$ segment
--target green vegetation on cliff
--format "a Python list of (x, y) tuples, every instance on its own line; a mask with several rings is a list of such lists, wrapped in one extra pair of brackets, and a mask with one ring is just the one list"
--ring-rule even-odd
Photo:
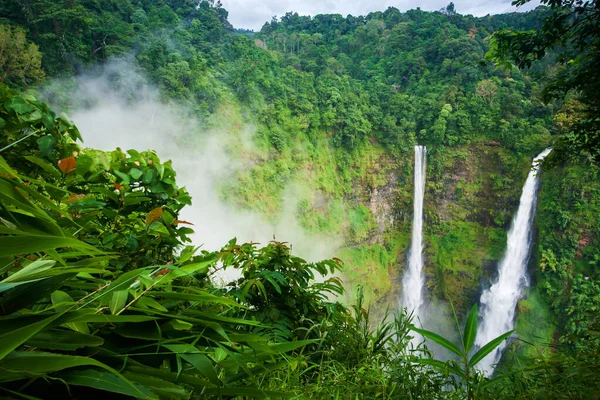
[[(472, 307), (504, 250), (507, 230), (533, 156), (571, 128), (585, 107), (576, 95), (544, 102), (539, 76), (555, 69), (555, 53), (532, 64), (528, 70), (500, 71), (483, 57), (490, 49), (489, 36), (500, 29), (540, 29), (552, 10), (543, 7), (532, 12), (475, 18), (450, 12), (399, 11), (393, 7), (364, 16), (320, 15), (308, 18), (292, 12), (270, 22), (252, 37), (235, 33), (220, 2), (107, 0), (30, 0), (0, 3), (1, 41), (13, 35), (21, 41), (14, 54), (31, 60), (32, 70), (10, 70), (0, 57), (4, 82), (23, 90), (44, 77), (38, 61), (49, 78), (61, 77), (60, 84), (44, 81), (32, 89), (60, 110), (76, 110), (90, 106), (71, 96), (81, 73), (103, 73), (110, 85), (134, 104), (149, 84), (158, 88), (163, 101), (182, 104), (209, 129), (223, 129), (230, 153), (245, 166), (219, 187), (221, 198), (237, 208), (254, 211), (274, 222), (283, 213), (292, 213), (307, 232), (344, 239), (338, 250), (348, 303), (363, 299), (373, 305), (375, 319), (380, 320), (387, 305), (396, 310), (400, 278), (409, 244), (412, 203), (412, 147), (417, 143), (427, 145), (429, 154), (425, 200), (425, 253), (428, 297), (443, 311), (450, 299), (461, 317)], [(447, 374), (427, 376), (429, 369), (414, 366), (406, 349), (407, 321), (403, 316), (380, 332), (369, 331), (364, 310), (339, 311), (297, 277), (284, 277), (291, 288), (310, 290), (302, 314), (292, 313), (282, 318), (281, 304), (267, 301), (270, 295), (282, 294), (279, 268), (312, 269), (312, 265), (289, 256), (286, 246), (274, 244), (262, 249), (232, 243), (217, 254), (201, 253), (203, 258), (243, 266), (249, 275), (224, 297), (235, 300), (199, 308), (228, 319), (211, 326), (211, 345), (193, 343), (215, 366), (220, 383), (206, 375), (201, 383), (190, 378), (179, 388), (164, 386), (184, 397), (189, 385), (236, 386), (238, 382), (266, 389), (300, 391), (307, 397), (334, 398), (354, 394), (367, 398), (451, 397), (464, 395), (462, 383)], [(76, 304), (100, 287), (89, 284), (119, 279), (120, 273), (176, 261), (176, 251), (186, 239), (189, 228), (173, 225), (182, 206), (190, 200), (174, 183), (174, 172), (151, 153), (105, 153), (77, 147), (74, 136), (62, 146), (59, 136), (45, 135), (17, 144), (2, 154), (10, 166), (60, 206), (53, 208), (39, 196), (41, 207), (51, 207), (64, 235), (81, 234), (80, 241), (115, 255), (103, 262), (100, 276), (75, 276), (73, 287), (55, 286)], [(531, 269), (535, 289), (519, 304), (518, 334), (534, 346), (513, 342), (513, 353), (522, 362), (545, 366), (544, 373), (513, 372), (520, 386), (481, 389), (480, 397), (544, 398), (544, 386), (569, 387), (556, 365), (572, 366), (584, 378), (589, 372), (584, 362), (597, 356), (599, 235), (598, 169), (584, 158), (576, 158), (543, 174), (538, 217), (538, 246)], [(4, 110), (19, 122), (2, 117), (3, 144), (12, 144), (27, 123), (38, 121), (35, 129), (75, 129), (66, 120), (49, 118), (49, 110), (26, 95), (6, 92)], [(140, 296), (142, 308), (174, 311), (154, 325), (168, 324), (167, 334), (200, 330), (197, 321), (186, 320), (168, 296), (152, 293)], [(207, 360), (173, 353), (151, 361), (131, 359), (161, 372), (154, 376), (177, 384), (178, 374)], [(0, 271), (9, 284), (13, 270), (39, 258), (69, 262), (69, 256), (43, 249), (47, 254), (34, 254)], [(139, 184), (159, 198), (137, 195), (126, 204), (109, 184)], [(204, 276), (159, 290), (181, 292), (178, 305), (195, 286), (217, 295)], [(306, 339), (323, 339), (325, 344), (283, 345), (272, 354), (262, 342)], [(126, 327), (94, 326), (98, 337), (119, 335), (134, 340), (163, 340), (122, 334)], [(93, 304), (110, 310), (141, 295), (136, 291)], [(47, 313), (52, 297), (31, 298), (31, 312)], [(250, 349), (265, 351), (266, 365), (237, 355)], [(221, 343), (231, 331), (262, 335), (258, 345), (247, 336)], [(87, 218), (79, 231), (59, 209), (66, 206), (72, 218)], [(57, 161), (76, 158), (76, 172), (61, 169)], [(298, 201), (294, 210), (284, 209), (289, 187)], [(246, 126), (253, 129), (248, 148), (239, 140)], [(104, 205), (113, 203), (131, 213), (128, 218)], [(565, 391), (583, 395), (589, 388), (578, 386)], [(190, 261), (181, 254), (175, 265), (182, 268)], [(10, 230), (17, 227), (7, 214), (3, 218)], [(282, 353), (304, 348), (285, 361)], [(155, 222), (152, 213), (158, 206), (163, 211)], [(127, 63), (127, 68), (113, 68), (115, 62)], [(365, 292), (356, 296), (356, 286), (365, 286)], [(558, 349), (558, 365), (549, 346)], [(385, 329), (402, 333), (392, 339)], [(256, 314), (245, 310), (239, 304), (259, 310)], [(75, 374), (70, 380), (93, 379)], [(85, 254), (72, 254), (75, 263)], [(102, 219), (94, 220), (103, 206)]]

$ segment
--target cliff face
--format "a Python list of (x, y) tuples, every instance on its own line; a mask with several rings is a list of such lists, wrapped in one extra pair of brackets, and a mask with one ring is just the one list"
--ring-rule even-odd
[[(506, 244), (506, 233), (518, 204), (521, 189), (529, 169), (530, 161), (528, 156), (517, 157), (493, 142), (483, 142), (441, 151), (431, 150), (428, 159), (425, 200), (424, 251), (427, 296), (442, 299), (450, 298), (458, 310), (464, 310), (476, 301), (482, 286), (494, 272), (495, 263), (501, 257)], [(363, 240), (357, 241), (350, 237), (346, 246), (340, 250), (340, 256), (346, 263), (346, 279), (351, 294), (357, 285), (363, 285), (368, 299), (378, 308), (397, 308), (406, 256), (410, 245), (413, 192), (413, 160), (383, 154), (377, 158), (373, 168), (365, 171), (365, 175), (353, 185), (352, 194), (345, 198), (346, 203), (366, 207), (372, 221), (368, 233)]]
[(425, 247), (427, 287), (431, 294), (441, 298), (449, 297), (458, 309), (465, 309), (475, 302), (482, 285), (486, 284), (494, 270), (495, 263), (501, 257), (506, 244), (506, 234), (518, 205), (521, 190), (530, 166), (529, 157), (516, 157), (493, 142), (481, 142), (442, 153), (437, 161), (434, 153), (431, 157), (431, 172), (425, 199)]

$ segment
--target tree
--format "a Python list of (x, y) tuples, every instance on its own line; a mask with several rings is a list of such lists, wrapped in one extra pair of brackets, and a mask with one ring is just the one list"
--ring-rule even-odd
[(0, 25), (0, 83), (8, 82), (15, 83), (19, 83), (25, 85), (39, 81), (44, 77), (44, 72), (41, 67), (41, 53), (36, 45), (27, 41), (23, 28), (13, 28), (9, 25)]
[[(521, 31), (503, 30), (495, 34), (488, 57), (504, 68), (512, 68), (512, 61), (520, 68), (529, 68), (532, 63), (545, 57), (548, 52), (555, 49), (559, 51), (558, 61), (561, 68), (547, 80), (543, 95), (546, 101), (563, 100), (569, 93), (579, 99), (584, 107), (579, 119), (567, 129), (563, 129), (551, 155), (546, 159), (549, 164), (556, 164), (573, 158), (579, 155), (588, 155), (595, 164), (600, 164), (600, 76), (597, 71), (600, 60), (600, 5), (597, 0), (590, 1), (574, 0), (541, 0), (542, 4), (548, 5), (553, 12), (544, 21), (541, 29), (536, 31)], [(512, 3), (518, 6), (526, 4), (529, 0), (517, 0)]]
[(455, 6), (453, 2), (451, 2), (444, 8), (443, 7), (441, 11), (443, 14), (450, 15), (455, 15), (456, 13)]

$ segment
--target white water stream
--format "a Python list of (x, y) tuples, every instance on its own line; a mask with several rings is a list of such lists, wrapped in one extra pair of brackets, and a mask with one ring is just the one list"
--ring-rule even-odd
[[(532, 241), (532, 226), (536, 208), (537, 196), (539, 164), (549, 153), (552, 149), (546, 149), (533, 160), (533, 168), (530, 172), (523, 188), (517, 213), (513, 219), (511, 228), (508, 233), (506, 251), (498, 267), (498, 280), (488, 289), (481, 294), (480, 322), (475, 344), (478, 349), (500, 335), (514, 328), (515, 312), (518, 300), (522, 297), (523, 291), (529, 284), (526, 269), (529, 260)], [(500, 359), (502, 352), (506, 345), (506, 340), (476, 366), (490, 376), (494, 368)]]
[(414, 209), (412, 229), (412, 240), (406, 270), (403, 279), (402, 306), (407, 308), (408, 313), (413, 312), (413, 324), (420, 325), (419, 319), (421, 310), (423, 303), (423, 293), (424, 279), (422, 273), (423, 262), (422, 253), (423, 244), (422, 239), (423, 215), (423, 202), (426, 178), (426, 150), (425, 146), (415, 146), (414, 193)]

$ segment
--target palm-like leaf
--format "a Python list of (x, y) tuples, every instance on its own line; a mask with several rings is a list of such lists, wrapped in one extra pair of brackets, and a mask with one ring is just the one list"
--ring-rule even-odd
[(501, 335), (489, 342), (483, 346), (473, 355), (469, 361), (470, 366), (474, 366), (489, 354), (495, 349), (515, 331), (510, 331), (505, 333)]
[(411, 329), (416, 332), (442, 346), (460, 357), (464, 356), (462, 351), (454, 344), (448, 340), (437, 334), (433, 332), (426, 330), (413, 327)]
[(476, 336), (477, 332), (478, 318), (478, 309), (476, 303), (471, 309), (468, 315), (463, 335), (463, 343), (464, 353), (467, 354), (469, 353), (475, 341)]

